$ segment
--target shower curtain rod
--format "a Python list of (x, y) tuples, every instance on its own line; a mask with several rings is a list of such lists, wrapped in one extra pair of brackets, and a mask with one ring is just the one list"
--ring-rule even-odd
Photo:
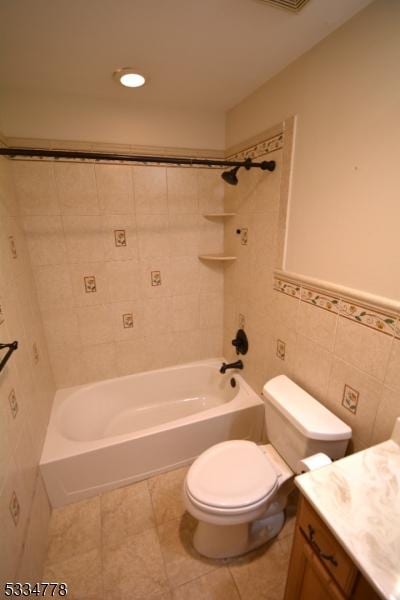
[(195, 165), (222, 167), (245, 167), (247, 168), (258, 167), (262, 168), (263, 163), (251, 162), (251, 159), (240, 161), (232, 161), (228, 160), (162, 156), (140, 155), (118, 154), (96, 152), (65, 150), (52, 150), (29, 148), (4, 147), (0, 149), (0, 155), (7, 156), (12, 158), (19, 157), (29, 157), (63, 159), (85, 159), (115, 161), (123, 161), (139, 163), (157, 163), (194, 166)]

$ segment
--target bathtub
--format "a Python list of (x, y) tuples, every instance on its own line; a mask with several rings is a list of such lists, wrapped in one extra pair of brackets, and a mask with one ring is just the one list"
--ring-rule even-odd
[[(257, 442), (261, 441), (264, 427), (264, 403), (246, 383), (238, 371), (228, 371), (224, 376), (219, 373), (220, 360), (209, 360), (126, 376), (58, 391), (55, 396), (40, 464), (41, 470), (52, 506), (57, 507), (81, 500), (190, 463), (202, 452), (213, 444), (230, 439), (249, 439)], [(232, 387), (231, 380), (234, 376), (236, 386)]]

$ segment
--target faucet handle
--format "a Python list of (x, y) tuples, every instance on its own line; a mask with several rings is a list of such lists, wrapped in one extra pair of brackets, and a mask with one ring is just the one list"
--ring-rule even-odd
[(241, 354), (245, 355), (247, 353), (248, 349), (248, 340), (245, 332), (243, 329), (239, 329), (236, 334), (236, 339), (232, 340), (232, 344), (236, 349), (236, 353), (237, 355)]

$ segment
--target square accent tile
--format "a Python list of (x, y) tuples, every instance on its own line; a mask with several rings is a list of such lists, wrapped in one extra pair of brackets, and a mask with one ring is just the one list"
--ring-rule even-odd
[(15, 241), (13, 236), (11, 235), (10, 234), (9, 239), (10, 249), (12, 258), (15, 259), (17, 258), (17, 250)]
[(126, 328), (133, 328), (134, 326), (133, 314), (132, 313), (122, 314), (123, 323), (123, 327)]
[(356, 414), (359, 397), (359, 392), (350, 386), (345, 383), (343, 396), (342, 401), (342, 405), (348, 410), (354, 414)]
[(160, 286), (162, 282), (161, 281), (161, 272), (159, 271), (151, 271), (151, 285), (154, 286)]
[(248, 245), (248, 228), (241, 228), (240, 231), (240, 237), (241, 245)]
[(20, 515), (20, 505), (16, 494), (13, 490), (9, 505), (9, 509), (15, 526), (19, 525), (18, 524), (19, 519)]
[(18, 403), (15, 391), (14, 389), (11, 389), (10, 394), (9, 392), (8, 398), (11, 410), (12, 415), (14, 419), (16, 418), (18, 411)]
[(286, 344), (282, 340), (278, 339), (277, 341), (276, 350), (276, 354), (280, 360), (285, 360)]
[(0, 325), (4, 323), (5, 321), (4, 311), (2, 306), (0, 303)]
[(124, 230), (114, 230), (115, 246), (118, 247), (123, 247), (127, 246), (126, 231)]
[(239, 314), (238, 319), (238, 325), (239, 329), (244, 329), (245, 327), (245, 316), (243, 314)]
[(39, 352), (36, 343), (34, 342), (32, 347), (33, 355), (34, 364), (38, 364), (39, 360)]
[(96, 280), (95, 276), (85, 276), (84, 278), (85, 292), (88, 293), (93, 293), (97, 292), (96, 281)]

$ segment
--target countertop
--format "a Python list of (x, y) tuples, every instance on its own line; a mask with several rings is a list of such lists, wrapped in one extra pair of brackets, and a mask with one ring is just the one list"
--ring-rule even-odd
[(398, 418), (391, 439), (362, 451), (344, 458), (320, 469), (300, 475), (295, 480), (297, 486), (323, 520), (366, 578), (380, 595), (387, 600), (400, 600), (400, 418)]

